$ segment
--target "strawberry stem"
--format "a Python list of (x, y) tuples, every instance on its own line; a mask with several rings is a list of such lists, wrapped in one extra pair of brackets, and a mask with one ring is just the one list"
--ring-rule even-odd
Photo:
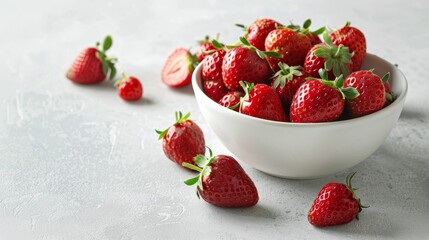
[(182, 165), (183, 166), (193, 170), (197, 171), (201, 173), (203, 169), (197, 166), (190, 164), (186, 162), (183, 162)]

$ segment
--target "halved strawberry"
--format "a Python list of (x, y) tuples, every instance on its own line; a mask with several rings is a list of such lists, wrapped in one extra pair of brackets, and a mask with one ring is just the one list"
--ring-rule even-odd
[(182, 87), (188, 85), (191, 81), (192, 74), (195, 67), (196, 61), (193, 56), (189, 50), (182, 48), (178, 48), (171, 53), (166, 61), (162, 70), (162, 81), (167, 85), (171, 87), (177, 87), (175, 88)]

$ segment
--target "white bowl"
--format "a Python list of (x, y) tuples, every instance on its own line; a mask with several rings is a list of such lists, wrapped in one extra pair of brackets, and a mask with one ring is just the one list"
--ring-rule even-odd
[(402, 110), (407, 92), (407, 80), (401, 71), (390, 63), (372, 54), (367, 54), (362, 69), (370, 69), (375, 68), (374, 72), (382, 77), (387, 72), (391, 73), (390, 83), (396, 97), (393, 103), (379, 111), (365, 116), (353, 119), (326, 123), (285, 123), (261, 119), (238, 113), (222, 106), (210, 99), (202, 92), (201, 63), (193, 72), (192, 84), (199, 107), (205, 119), (227, 149), (240, 160), (259, 170), (271, 175), (288, 178), (313, 178), (328, 175), (351, 167), (363, 161), (378, 149), (390, 132), (394, 128)]

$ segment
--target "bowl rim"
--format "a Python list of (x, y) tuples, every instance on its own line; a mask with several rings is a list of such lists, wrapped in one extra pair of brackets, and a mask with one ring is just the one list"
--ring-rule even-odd
[[(377, 118), (389, 111), (393, 111), (396, 106), (402, 104), (407, 94), (408, 90), (408, 82), (405, 76), (401, 70), (397, 66), (396, 71), (401, 75), (404, 86), (403, 90), (400, 95), (396, 97), (394, 101), (389, 105), (376, 112), (363, 116), (355, 118), (337, 121), (317, 123), (303, 123), (283, 122), (264, 119), (251, 116), (244, 114), (239, 113), (235, 111), (228, 109), (220, 105), (216, 102), (209, 98), (203, 91), (198, 83), (198, 82), (202, 83), (201, 71), (203, 62), (200, 62), (193, 72), (192, 77), (192, 86), (194, 90), (194, 94), (202, 95), (204, 101), (208, 101), (213, 106), (221, 111), (225, 111), (226, 114), (232, 114), (238, 117), (241, 117), (247, 120), (256, 121), (265, 124), (275, 125), (279, 126), (298, 127), (310, 127), (333, 126), (340, 126), (342, 125), (356, 123)], [(395, 67), (395, 66), (386, 60), (374, 54), (368, 53), (367, 52), (367, 56), (373, 57), (379, 60), (383, 61), (389, 65)]]

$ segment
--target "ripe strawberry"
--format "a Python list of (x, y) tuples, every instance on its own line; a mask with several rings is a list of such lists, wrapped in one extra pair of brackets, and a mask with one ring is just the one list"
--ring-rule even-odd
[(283, 108), (282, 103), (279, 97), (274, 89), (265, 84), (260, 84), (254, 85), (253, 83), (241, 82), (240, 83), (246, 95), (240, 99), (240, 107), (239, 111), (244, 114), (255, 117), (270, 120), (276, 121), (287, 122), (288, 120)]
[(284, 28), (280, 29), (276, 29), (270, 32), (267, 37), (265, 41), (265, 49), (268, 51), (272, 51), (276, 52), (282, 56), (282, 58), (268, 58), (270, 65), (273, 70), (278, 70), (278, 63), (281, 62), (288, 64), (290, 66), (303, 65), (306, 55), (312, 46), (310, 39), (304, 34), (293, 30), (288, 28)]
[(93, 84), (98, 83), (106, 79), (106, 76), (109, 76), (109, 79), (113, 79), (116, 74), (116, 69), (114, 65), (116, 63), (117, 59), (113, 57), (108, 57), (106, 54), (107, 50), (109, 50), (113, 42), (111, 36), (107, 36), (104, 40), (102, 50), (97, 49), (101, 43), (97, 42), (96, 44), (96, 48), (87, 48), (83, 50), (73, 63), (66, 73), (66, 77), (70, 80), (76, 83), (83, 84)]
[(245, 36), (249, 43), (254, 46), (258, 49), (262, 51), (265, 51), (265, 40), (268, 34), (273, 30), (282, 25), (274, 20), (266, 18), (260, 18), (262, 19), (258, 19), (249, 26), (247, 27), (241, 24), (236, 24), (236, 26), (243, 28), (246, 32)]
[(297, 25), (294, 25), (292, 22), (291, 24), (287, 26), (287, 28), (300, 32), (306, 35), (310, 40), (312, 46), (313, 46), (322, 42), (318, 36), (319, 35), (325, 31), (325, 27), (322, 27), (314, 31), (312, 31), (308, 28), (311, 26), (311, 19), (307, 19), (303, 24), (303, 25), (302, 29), (301, 26)]
[(293, 98), (299, 87), (306, 81), (305, 78), (308, 77), (308, 73), (304, 70), (300, 71), (302, 68), (299, 66), (288, 66), (287, 64), (279, 63), (280, 70), (274, 75), (271, 84), (272, 88), (275, 89), (281, 100), (283, 105), (283, 108), (288, 111), (290, 107)]
[(162, 81), (167, 85), (171, 87), (182, 87), (188, 85), (191, 81), (192, 74), (195, 67), (196, 61), (191, 53), (186, 49), (182, 48), (178, 48), (171, 53), (168, 58), (163, 67), (162, 72)]
[(197, 196), (202, 198), (209, 203), (221, 207), (250, 207), (256, 205), (259, 199), (257, 190), (253, 182), (240, 165), (233, 157), (222, 155), (213, 156), (212, 151), (209, 149), (210, 154), (209, 158), (202, 155), (199, 155), (194, 158), (195, 166), (188, 163), (183, 163), (184, 166), (197, 171), (201, 173), (193, 178), (186, 180), (184, 184), (191, 185), (197, 184)]
[(213, 41), (214, 44), (218, 47), (220, 47), (220, 49), (216, 48), (212, 54), (206, 56), (206, 61), (203, 62), (202, 69), (202, 77), (204, 81), (206, 81), (223, 82), (222, 71), (222, 64), (224, 57), (226, 53), (222, 48), (222, 47), (217, 41)]
[(290, 116), (291, 122), (307, 123), (328, 122), (337, 120), (341, 115), (344, 109), (344, 99), (347, 98), (347, 99), (356, 97), (358, 94), (354, 88), (341, 88), (345, 79), (341, 76), (334, 81), (327, 80), (327, 75), (326, 71), (321, 70), (320, 76), (321, 75), (322, 79), (316, 79), (307, 81), (301, 85), (294, 96), (290, 109)]
[(206, 95), (213, 100), (217, 102), (228, 92), (228, 90), (224, 83), (222, 75), (222, 65), (223, 59), (226, 53), (222, 48), (222, 47), (217, 41), (213, 40), (213, 44), (220, 48), (220, 50), (216, 48), (216, 50), (211, 54), (206, 56), (204, 63), (203, 61), (202, 69), (203, 89)]
[(214, 101), (217, 102), (226, 94), (227, 94), (229, 90), (228, 89), (221, 80), (221, 82), (209, 81), (204, 81), (203, 84), (203, 90), (206, 95)]
[(350, 53), (348, 48), (342, 45), (336, 46), (332, 43), (327, 34), (325, 32), (324, 37), (325, 43), (318, 44), (312, 47), (307, 54), (305, 60), (304, 67), (313, 78), (318, 76), (319, 69), (327, 69), (329, 78), (332, 79), (341, 75), (346, 76), (351, 72), (351, 59), (353, 55)]
[[(212, 43), (209, 36), (205, 36), (204, 40), (198, 42), (199, 44), (197, 48), (196, 53), (197, 60), (198, 62), (202, 62), (207, 55), (208, 55), (207, 52), (218, 50), (217, 49)], [(217, 41), (217, 36), (216, 39), (213, 39)]]
[(371, 71), (365, 70), (361, 70), (351, 74), (345, 79), (344, 83), (344, 87), (354, 87), (360, 94), (357, 98), (351, 99), (347, 102), (347, 106), (349, 113), (351, 117), (357, 117), (366, 115), (377, 111), (383, 108), (385, 101), (385, 89), (382, 83), (388, 81), (390, 75), (388, 72), (382, 79)]
[(205, 142), (203, 133), (199, 126), (191, 120), (188, 120), (190, 113), (187, 113), (184, 117), (181, 112), (176, 112), (176, 122), (170, 127), (163, 131), (155, 130), (159, 135), (159, 139), (163, 139), (163, 150), (166, 156), (171, 160), (181, 165), (185, 162), (193, 164), (193, 159), (196, 155), (205, 153)]
[(234, 91), (226, 94), (220, 99), (218, 103), (223, 106), (227, 108), (231, 109), (238, 112), (239, 110), (240, 98), (244, 96), (242, 92)]
[(143, 88), (140, 82), (137, 78), (131, 76), (127, 77), (123, 72), (122, 76), (122, 80), (116, 81), (115, 85), (118, 89), (118, 95), (123, 99), (127, 101), (135, 101), (139, 100), (142, 96), (143, 92)]
[(280, 57), (279, 55), (273, 52), (264, 52), (257, 49), (253, 46), (243, 37), (240, 37), (241, 45), (228, 50), (223, 60), (222, 69), (222, 74), (225, 85), (231, 90), (234, 91), (241, 90), (240, 84), (239, 82), (243, 80), (253, 83), (260, 83), (270, 78), (272, 71), (266, 59), (268, 56), (275, 57)]
[(358, 219), (358, 215), (363, 209), (368, 207), (361, 205), (360, 199), (354, 193), (355, 188), (352, 187), (351, 181), (356, 172), (354, 172), (347, 177), (346, 184), (331, 182), (327, 184), (321, 189), (316, 198), (308, 213), (308, 221), (315, 226), (327, 226), (345, 224), (351, 222), (354, 218)]
[(349, 48), (350, 52), (353, 52), (354, 54), (351, 60), (352, 62), (352, 71), (356, 71), (360, 70), (364, 59), (366, 55), (366, 40), (364, 35), (359, 29), (350, 26), (350, 22), (347, 22), (345, 26), (335, 31), (330, 34), (330, 38), (335, 45), (339, 45), (341, 44)]

